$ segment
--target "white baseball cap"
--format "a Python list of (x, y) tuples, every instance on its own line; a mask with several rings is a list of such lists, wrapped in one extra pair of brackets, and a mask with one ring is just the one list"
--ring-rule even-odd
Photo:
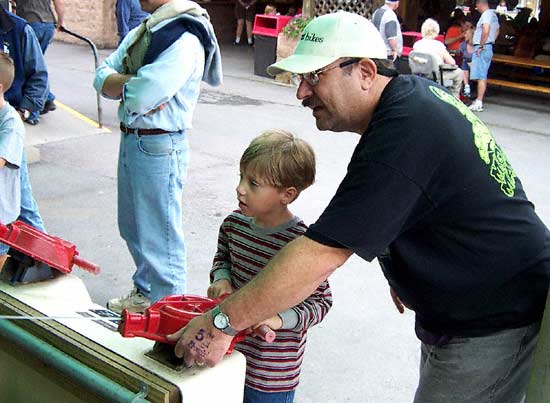
[(310, 72), (324, 67), (343, 57), (381, 59), (387, 59), (386, 47), (379, 32), (373, 24), (365, 18), (353, 13), (342, 11), (324, 15), (314, 19), (306, 26), (296, 47), (294, 54), (268, 67), (267, 72), (272, 76), (286, 71), (299, 74)]

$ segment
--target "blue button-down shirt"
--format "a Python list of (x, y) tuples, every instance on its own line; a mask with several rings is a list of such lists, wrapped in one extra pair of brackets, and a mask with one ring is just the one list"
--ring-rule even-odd
[(143, 11), (141, 8), (139, 0), (117, 0), (116, 5), (116, 11), (115, 11), (117, 22), (117, 29), (119, 37), (119, 44), (129, 31), (138, 26), (149, 14)]
[[(172, 132), (189, 129), (192, 125), (192, 115), (198, 99), (204, 67), (204, 50), (197, 37), (189, 33), (185, 33), (156, 58), (154, 62), (143, 66), (138, 70), (137, 75), (130, 79), (123, 87), (122, 97), (118, 112), (119, 119), (126, 126), (132, 128), (157, 128)], [(123, 72), (122, 61), (128, 47), (135, 35), (138, 28), (134, 28), (125, 38), (115, 52), (110, 55), (96, 71), (94, 86), (97, 91), (108, 98), (102, 91), (106, 78), (111, 74)], [(153, 33), (175, 19), (167, 19), (153, 28)], [(162, 110), (156, 110), (161, 104), (166, 104)]]

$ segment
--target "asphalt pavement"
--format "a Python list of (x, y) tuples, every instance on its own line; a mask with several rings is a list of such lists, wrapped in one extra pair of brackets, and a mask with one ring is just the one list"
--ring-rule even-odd
[[(40, 153), (30, 168), (31, 181), (48, 231), (76, 244), (82, 256), (100, 265), (104, 271), (97, 277), (75, 269), (79, 277), (83, 279), (94, 302), (101, 304), (130, 290), (133, 264), (125, 245), (118, 235), (116, 216), (116, 165), (119, 136), (116, 114), (117, 102), (102, 100), (102, 129), (94, 125), (98, 120), (96, 94), (92, 87), (94, 63), (89, 47), (54, 42), (49, 48), (46, 56), (51, 78), (51, 87), (60, 103), (58, 109), (45, 115), (36, 127), (27, 127), (27, 143)], [(267, 128), (282, 128), (291, 130), (311, 143), (317, 153), (318, 171), (316, 183), (304, 192), (292, 206), (292, 211), (310, 224), (318, 217), (331, 198), (345, 172), (347, 163), (359, 138), (356, 134), (319, 132), (310, 113), (295, 99), (295, 88), (274, 83), (271, 79), (254, 76), (253, 50), (247, 46), (222, 48), (225, 78), (223, 86), (215, 88), (205, 85), (194, 118), (194, 129), (190, 132), (191, 160), (184, 199), (184, 224), (188, 254), (188, 292), (204, 295), (208, 284), (208, 274), (215, 249), (219, 225), (224, 217), (236, 207), (235, 189), (238, 178), (238, 163), (241, 153), (252, 138)], [(412, 401), (417, 381), (419, 346), (413, 331), (413, 315), (409, 312), (400, 316), (392, 305), (387, 285), (376, 262), (369, 263), (353, 257), (330, 278), (334, 296), (334, 306), (324, 321), (310, 331), (301, 380), (296, 399), (297, 403), (333, 403), (350, 402), (403, 403)], [(479, 115), (490, 127), (497, 141), (504, 149), (541, 217), (550, 224), (550, 175), (548, 165), (550, 150), (550, 99), (490, 89), (485, 104), (486, 110)], [(101, 60), (111, 52), (101, 50)]]

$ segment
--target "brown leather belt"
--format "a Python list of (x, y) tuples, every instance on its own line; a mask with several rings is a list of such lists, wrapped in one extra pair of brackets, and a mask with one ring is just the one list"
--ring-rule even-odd
[(120, 127), (120, 131), (126, 134), (148, 135), (158, 135), (170, 133), (174, 133), (173, 132), (160, 129), (143, 129), (129, 128), (124, 125), (121, 122)]

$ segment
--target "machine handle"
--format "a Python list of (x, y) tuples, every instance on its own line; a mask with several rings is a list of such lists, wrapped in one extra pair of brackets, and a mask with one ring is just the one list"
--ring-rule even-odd
[(82, 258), (77, 255), (74, 255), (73, 260), (73, 264), (95, 275), (99, 274), (101, 270), (99, 266)]
[(254, 330), (253, 335), (257, 336), (270, 343), (274, 341), (276, 337), (276, 333), (269, 326), (265, 325), (261, 325), (261, 326)]

